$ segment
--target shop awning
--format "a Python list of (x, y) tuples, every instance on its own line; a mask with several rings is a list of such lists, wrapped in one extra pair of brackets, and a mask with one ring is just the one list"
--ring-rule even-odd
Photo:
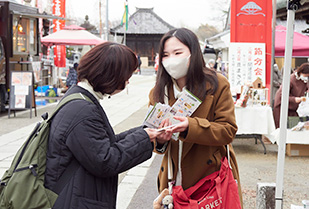
[(25, 17), (32, 17), (36, 18), (49, 19), (58, 19), (65, 20), (66, 18), (56, 16), (48, 14), (43, 14), (45, 13), (39, 14), (41, 13), (30, 13), (18, 11), (13, 11), (11, 12), (15, 15), (19, 15)]
[[(293, 48), (292, 55), (294, 57), (309, 57), (309, 36), (303, 35), (297, 32), (294, 32)], [(275, 56), (278, 57), (284, 57), (285, 51), (286, 30), (286, 27), (279, 25), (280, 26), (276, 26), (275, 39)]]
[(106, 42), (104, 40), (87, 31), (83, 28), (79, 26), (73, 25), (65, 27), (61, 30), (46, 36), (41, 39), (41, 43), (48, 46), (57, 45), (97, 45), (101, 43)]

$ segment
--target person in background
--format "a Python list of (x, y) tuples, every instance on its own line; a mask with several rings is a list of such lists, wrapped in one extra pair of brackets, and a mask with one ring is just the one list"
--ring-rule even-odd
[(214, 59), (209, 59), (207, 65), (207, 67), (213, 70), (217, 70), (215, 68), (216, 63)]
[[(299, 103), (300, 103), (308, 90), (309, 67), (309, 63), (303, 63), (300, 67), (296, 69), (294, 73), (291, 74), (290, 79), (289, 103), (288, 108), (288, 116), (298, 116), (297, 112), (295, 111), (298, 109)], [(274, 115), (275, 124), (276, 128), (279, 128), (280, 120), (281, 99), (282, 95), (282, 85), (281, 85), (275, 96), (273, 115)]]
[(277, 63), (276, 65), (276, 61), (274, 61), (273, 71), (274, 69), (273, 76), (273, 86), (272, 93), (273, 97), (272, 106), (274, 106), (274, 101), (275, 95), (278, 90), (279, 89), (282, 82), (282, 74), (279, 69)]
[(157, 52), (155, 58), (155, 64), (154, 66), (155, 70), (156, 75), (159, 67), (159, 55)]
[(221, 61), (221, 57), (219, 56), (216, 61), (214, 59), (210, 59), (208, 62), (208, 67), (213, 70), (218, 71), (216, 72), (222, 73), (222, 72), (219, 66), (218, 67), (218, 63), (222, 62)]
[[(232, 97), (228, 80), (221, 74), (206, 67), (197, 36), (191, 31), (185, 28), (180, 28), (169, 31), (162, 37), (159, 47), (159, 68), (156, 80), (156, 84), (149, 94), (149, 104), (153, 105), (158, 102), (167, 104), (171, 106), (175, 103), (178, 97), (185, 88), (199, 98), (202, 102), (196, 111), (189, 117), (174, 117), (180, 122), (174, 127), (166, 130), (164, 134), (156, 137), (155, 152), (160, 154), (164, 154), (158, 177), (158, 188), (161, 193), (168, 185), (168, 154), (167, 150), (170, 146), (174, 173), (173, 180), (176, 180), (176, 185), (182, 185), (183, 189), (187, 189), (206, 176), (220, 169), (221, 162), (221, 158), (227, 154), (226, 146), (230, 147), (231, 162), (233, 174), (238, 183), (238, 191), (242, 203), (242, 197), (238, 169), (235, 154), (231, 144), (236, 134), (237, 128), (234, 111), (234, 103)], [(179, 132), (179, 136), (177, 141), (170, 139), (174, 132)], [(160, 126), (165, 126), (170, 125), (170, 121), (163, 121)], [(178, 152), (181, 153), (181, 165), (179, 168)], [(179, 147), (183, 147), (182, 151), (179, 151)]]
[(68, 90), (71, 86), (76, 85), (78, 80), (77, 79), (77, 73), (78, 63), (74, 63), (73, 67), (71, 68), (69, 68), (69, 72), (66, 80), (66, 85), (68, 88)]
[(91, 102), (86, 100), (74, 100), (66, 104), (54, 117), (51, 123), (47, 154), (45, 178), (45, 187), (52, 190), (60, 177), (66, 169), (73, 161), (77, 163), (79, 167), (72, 177), (67, 180), (52, 209), (68, 209), (101, 208), (116, 209), (116, 202), (118, 179), (118, 174), (123, 172), (143, 162), (151, 157), (154, 146), (153, 143), (155, 139), (161, 133), (153, 129), (138, 127), (131, 129), (116, 135), (100, 102), (105, 96), (117, 94), (123, 90), (129, 82), (129, 79), (138, 66), (138, 61), (133, 51), (124, 45), (110, 42), (105, 42), (96, 46), (83, 56), (77, 69), (79, 83), (71, 87), (64, 96), (65, 97), (74, 93), (78, 93), (90, 98)]
[(141, 66), (142, 62), (140, 57), (138, 53), (137, 55), (138, 63), (138, 73), (141, 74)]
[(0, 57), (0, 112), (5, 112), (5, 105), (7, 98), (6, 82), (5, 77), (5, 60), (4, 56)]

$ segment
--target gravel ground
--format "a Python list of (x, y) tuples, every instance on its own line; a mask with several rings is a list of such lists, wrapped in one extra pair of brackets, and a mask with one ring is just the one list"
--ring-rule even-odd
[[(275, 183), (276, 181), (277, 157), (278, 151), (277, 145), (271, 144), (266, 144), (267, 154), (264, 155), (264, 151), (263, 147), (259, 141), (255, 145), (255, 139), (251, 138), (250, 139), (242, 138), (236, 138), (233, 142), (233, 146), (235, 151), (238, 164), (243, 195), (244, 209), (252, 209), (256, 208), (256, 193), (257, 183)], [(302, 205), (301, 200), (309, 200), (309, 157), (292, 157), (286, 156), (285, 160), (284, 179), (284, 193), (283, 200), (284, 198), (283, 207), (285, 209), (291, 209), (291, 204), (298, 205)]]

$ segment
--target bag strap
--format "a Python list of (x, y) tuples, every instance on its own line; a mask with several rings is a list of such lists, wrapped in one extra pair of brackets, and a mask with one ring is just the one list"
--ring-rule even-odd
[[(60, 177), (56, 184), (54, 186), (52, 190), (57, 194), (59, 195), (70, 179), (80, 166), (76, 159), (73, 159)], [(93, 101), (89, 98), (81, 93), (73, 93), (75, 94), (71, 94), (63, 98), (59, 103), (49, 119), (47, 119), (47, 122), (49, 122), (64, 105), (73, 100), (85, 100), (90, 102), (93, 103)]]
[(169, 194), (172, 194), (172, 190), (173, 184), (172, 180), (173, 178), (173, 170), (172, 166), (171, 153), (171, 142), (170, 145), (168, 147), (168, 184)]
[[(91, 99), (90, 99), (86, 96), (80, 93), (75, 93), (70, 95), (69, 95), (60, 101), (57, 106), (53, 113), (52, 113), (50, 118), (48, 118), (48, 116), (47, 112), (42, 115), (42, 117), (45, 121), (46, 119), (46, 123), (49, 123), (51, 120), (56, 114), (64, 105), (70, 101), (79, 99), (83, 99), (93, 103)], [(38, 122), (33, 130), (27, 139), (23, 147), (20, 155), (14, 167), (14, 170), (12, 171), (15, 171), (21, 160), (28, 145), (35, 134), (37, 134), (38, 130), (40, 130), (40, 129), (42, 122)]]
[(232, 167), (230, 163), (230, 155), (229, 144), (226, 145), (227, 154), (228, 162), (230, 169), (232, 169)]
[(50, 121), (63, 106), (67, 103), (73, 100), (85, 100), (90, 102), (93, 103), (91, 99), (85, 95), (84, 95), (81, 93), (75, 93), (71, 94), (63, 98), (58, 104), (56, 108), (49, 118), (48, 117), (47, 122), (51, 122)]

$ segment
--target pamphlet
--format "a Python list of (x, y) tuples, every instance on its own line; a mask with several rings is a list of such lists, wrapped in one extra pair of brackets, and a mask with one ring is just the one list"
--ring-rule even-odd
[[(202, 102), (202, 101), (189, 91), (186, 89), (184, 89), (179, 97), (172, 107), (166, 104), (158, 103), (157, 103), (153, 106), (149, 107), (147, 115), (143, 125), (145, 125), (152, 128), (158, 128), (161, 123), (163, 119), (169, 118), (169, 119), (173, 125), (178, 123), (179, 122), (172, 117), (177, 116), (187, 117), (192, 115)], [(173, 138), (176, 139), (175, 135)]]
[(171, 108), (169, 105), (164, 104), (160, 103), (156, 103), (154, 106), (150, 106), (148, 110), (148, 113), (146, 117), (143, 125), (145, 125), (151, 128), (158, 128), (161, 122), (169, 112)]

